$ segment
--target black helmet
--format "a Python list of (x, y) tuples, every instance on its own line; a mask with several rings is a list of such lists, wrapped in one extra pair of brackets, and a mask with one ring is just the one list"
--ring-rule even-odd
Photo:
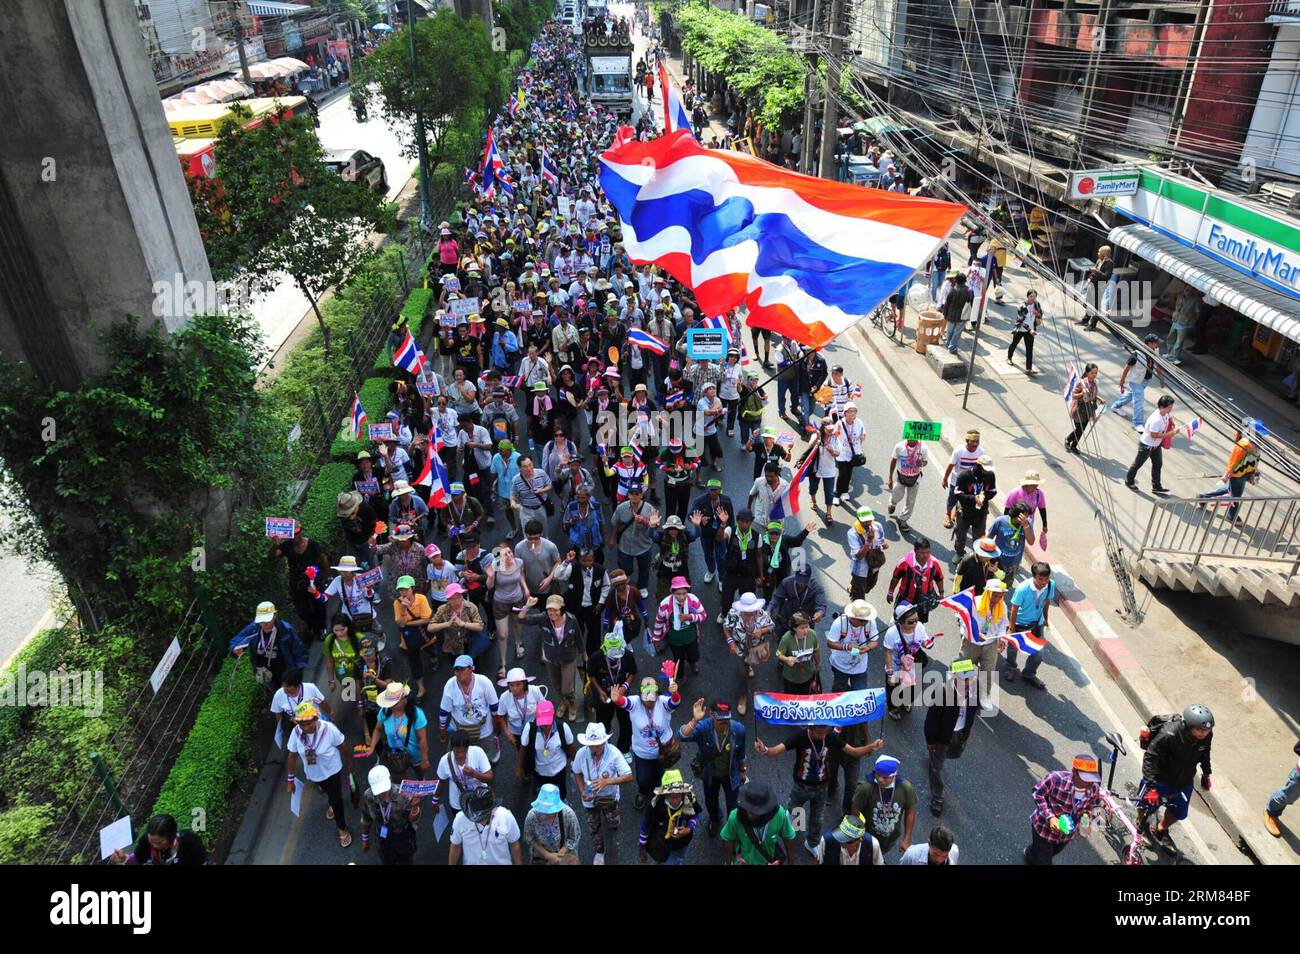
[(469, 820), (477, 824), (483, 824), (489, 820), (496, 805), (493, 795), (490, 789), (482, 787), (467, 793), (464, 798), (464, 807), (465, 813)]
[(1214, 729), (1214, 719), (1212, 714), (1206, 706), (1199, 704), (1194, 704), (1186, 707), (1183, 712), (1182, 717), (1184, 724), (1190, 729), (1199, 728)]

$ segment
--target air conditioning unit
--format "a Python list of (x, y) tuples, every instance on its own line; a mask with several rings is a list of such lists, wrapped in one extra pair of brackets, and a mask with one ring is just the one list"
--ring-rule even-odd
[(1300, 186), (1275, 182), (1267, 182), (1262, 185), (1259, 192), (1259, 200), (1269, 205), (1290, 211), (1300, 211)]

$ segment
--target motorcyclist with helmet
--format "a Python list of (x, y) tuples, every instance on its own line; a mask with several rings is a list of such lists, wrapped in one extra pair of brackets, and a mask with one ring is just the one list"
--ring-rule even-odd
[[(1172, 853), (1177, 851), (1170, 834), (1171, 825), (1187, 818), (1197, 765), (1201, 767), (1201, 784), (1204, 791), (1211, 788), (1211, 764), (1210, 757), (1214, 724), (1213, 715), (1205, 705), (1192, 704), (1153, 730), (1143, 758), (1143, 781), (1139, 797), (1138, 821), (1140, 828), (1166, 850)], [(1153, 833), (1149, 827), (1153, 815), (1160, 815)], [(1164, 814), (1159, 814), (1158, 803), (1165, 803)]]

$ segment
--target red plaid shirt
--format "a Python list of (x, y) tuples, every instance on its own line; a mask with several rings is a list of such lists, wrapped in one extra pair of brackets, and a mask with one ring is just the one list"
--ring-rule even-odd
[(1068, 769), (1046, 774), (1037, 784), (1032, 792), (1036, 808), (1031, 816), (1031, 825), (1036, 834), (1054, 844), (1066, 843), (1074, 836), (1063, 833), (1049, 821), (1055, 816), (1066, 814), (1072, 816), (1076, 829), (1083, 813), (1095, 813), (1100, 805), (1099, 785), (1088, 785), (1086, 798), (1079, 804), (1075, 804), (1073, 794), (1073, 773)]

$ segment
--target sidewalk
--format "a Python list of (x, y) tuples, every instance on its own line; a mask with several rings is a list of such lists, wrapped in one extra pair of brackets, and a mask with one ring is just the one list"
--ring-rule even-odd
[[(913, 348), (915, 317), (911, 314), (903, 348), (864, 321), (857, 330), (870, 352), (912, 403), (925, 399), (917, 414), (942, 421), (946, 444), (972, 426), (981, 428), (982, 442), (996, 462), (1003, 495), (1015, 486), (1025, 469), (1040, 470), (1049, 502), (1049, 553), (1030, 547), (1033, 558), (1048, 559), (1067, 582), (1061, 608), (1140, 713), (1175, 712), (1192, 702), (1206, 703), (1217, 716), (1220, 743), (1215, 749), (1215, 787), (1204, 797), (1220, 822), (1262, 862), (1294, 864), (1300, 856), (1300, 835), (1288, 834), (1280, 842), (1267, 834), (1260, 823), (1263, 805), (1293, 764), (1300, 693), (1290, 675), (1300, 661), (1300, 649), (1244, 632), (1242, 621), (1262, 608), (1206, 596), (1151, 590), (1135, 580), (1141, 623), (1134, 627), (1102, 608), (1123, 606), (1104, 546), (1098, 520), (1113, 513), (1114, 530), (1128, 553), (1136, 550), (1151, 513), (1150, 472), (1140, 474), (1141, 494), (1126, 490), (1122, 481), (1136, 449), (1136, 437), (1127, 408), (1105, 415), (1084, 440), (1082, 457), (1066, 454), (1062, 442), (1069, 429), (1062, 392), (1071, 367), (1095, 361), (1100, 367), (1099, 389), (1103, 402), (1115, 399), (1126, 352), (1108, 332), (1078, 329), (1058, 296), (1040, 294), (1046, 317), (1036, 344), (1033, 378), (1023, 372), (1023, 348), (1012, 367), (1005, 359), (1016, 308), (1034, 282), (1009, 259), (1004, 279), (1005, 305), (988, 304), (967, 411), (961, 409), (964, 381), (944, 383)], [(1175, 496), (1193, 496), (1216, 483), (1231, 445), (1227, 438), (1202, 429), (1191, 443), (1181, 432), (1166, 455), (1162, 480)], [(1255, 406), (1254, 396), (1235, 392), (1225, 378), (1204, 375), (1198, 367), (1196, 377), (1245, 408)], [(1294, 493), (1290, 483), (1265, 478), (1255, 493)], [(1092, 468), (1111, 504), (1094, 499), (1084, 468)], [(1197, 409), (1176, 404), (1175, 418), (1185, 423)], [(1148, 387), (1147, 413), (1153, 410), (1161, 388)], [(967, 333), (960, 344), (964, 356), (969, 356), (972, 340)], [(964, 244), (954, 235), (953, 245), (960, 260)]]

